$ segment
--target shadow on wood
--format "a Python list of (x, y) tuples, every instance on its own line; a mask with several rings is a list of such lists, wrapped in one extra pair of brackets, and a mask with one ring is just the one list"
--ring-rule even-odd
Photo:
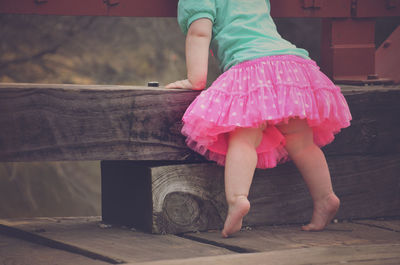
[[(154, 233), (179, 233), (221, 228), (225, 219), (227, 209), (225, 199), (223, 177), (223, 168), (214, 164), (192, 164), (149, 166), (140, 166), (136, 162), (128, 161), (122, 162), (102, 161), (102, 171), (111, 174), (103, 174), (104, 183), (113, 183), (103, 187), (103, 221), (138, 227), (146, 231)], [(380, 156), (338, 156), (328, 158), (328, 163), (332, 174), (334, 189), (341, 199), (342, 204), (337, 216), (340, 219), (369, 218), (395, 216), (400, 216), (400, 179), (398, 175), (400, 171), (400, 154)], [(312, 213), (312, 202), (302, 178), (293, 164), (290, 162), (273, 169), (256, 171), (249, 197), (252, 206), (251, 210), (244, 220), (244, 225), (255, 225), (301, 223), (309, 221)], [(119, 171), (121, 175), (117, 176)]]

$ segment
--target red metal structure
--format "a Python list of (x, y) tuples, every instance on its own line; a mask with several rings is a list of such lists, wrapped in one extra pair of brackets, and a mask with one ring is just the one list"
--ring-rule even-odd
[[(319, 18), (323, 19), (321, 50), (321, 69), (336, 82), (359, 84), (388, 82), (383, 73), (378, 76), (375, 69), (375, 18), (380, 17), (396, 16), (400, 18), (400, 0), (271, 0), (273, 17), (308, 17)], [(70, 0), (66, 1), (60, 0), (0, 0), (0, 13), (31, 14), (110, 16), (162, 17), (171, 17), (176, 16), (176, 9), (178, 0), (148, 0), (144, 1), (138, 0)]]
[(377, 50), (375, 54), (375, 69), (377, 74), (383, 76), (387, 77), (391, 79), (396, 83), (400, 83), (400, 68), (399, 64), (400, 60), (400, 27), (397, 28), (391, 35)]

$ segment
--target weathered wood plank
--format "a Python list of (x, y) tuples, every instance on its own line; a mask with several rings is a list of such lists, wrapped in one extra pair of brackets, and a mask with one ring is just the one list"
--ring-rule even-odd
[(329, 155), (358, 154), (369, 154), (396, 153), (400, 152), (400, 106), (397, 101), (398, 93), (400, 92), (399, 88), (387, 87), (362, 87), (362, 91), (349, 86), (343, 86), (342, 90), (349, 105), (353, 119), (350, 127), (343, 130), (338, 134), (333, 143), (324, 148), (325, 152)]
[(342, 133), (338, 134), (333, 144), (327, 146), (326, 153), (330, 155), (353, 154), (395, 153), (400, 151), (400, 107), (394, 100), (396, 93), (392, 94), (392, 91), (382, 92), (376, 91), (361, 95), (355, 94), (345, 96), (348, 102), (352, 113), (353, 119), (351, 127), (343, 130)]
[(261, 253), (245, 254), (240, 254), (223, 256), (177, 260), (126, 264), (129, 265), (205, 265), (209, 264), (218, 265), (257, 265), (261, 264), (266, 265), (317, 265), (324, 264), (328, 265), (341, 264), (364, 265), (395, 265), (400, 263), (400, 244), (386, 244), (384, 245), (346, 246), (339, 246), (319, 247), (274, 251)]
[(366, 225), (368, 226), (380, 228), (396, 232), (400, 233), (400, 220), (388, 220), (384, 221), (380, 220), (357, 220), (356, 223)]
[[(341, 200), (341, 207), (337, 215), (338, 219), (367, 218), (383, 216), (400, 216), (400, 188), (399, 184), (400, 178), (400, 154), (380, 156), (333, 156), (327, 158), (335, 191)], [(312, 202), (307, 189), (296, 168), (291, 163), (266, 172), (264, 177), (255, 178), (251, 191), (250, 199), (252, 203), (252, 208), (246, 220), (249, 224), (262, 224), (261, 220), (266, 220), (267, 224), (291, 223), (308, 222), (312, 212)]]
[(254, 252), (263, 252), (276, 250), (300, 248), (322, 247), (346, 245), (347, 246), (353, 245), (380, 244), (395, 244), (400, 242), (400, 236), (397, 232), (381, 229), (377, 227), (370, 227), (360, 224), (348, 222), (344, 223), (329, 224), (326, 230), (319, 232), (308, 232), (302, 231), (299, 225), (282, 226), (265, 226), (253, 227), (250, 229), (243, 229), (238, 233), (227, 239), (221, 237), (220, 231), (212, 231), (196, 233), (188, 233), (184, 236), (194, 240), (201, 240), (218, 244), (225, 244), (246, 250), (251, 253)]
[[(199, 92), (183, 90), (168, 90), (161, 88), (118, 86), (43, 85), (43, 84), (3, 84), (0, 87), (0, 161), (89, 160), (176, 160), (189, 162), (203, 159), (186, 148), (183, 137), (180, 133), (181, 118), (186, 108)], [(326, 150), (327, 154), (364, 154), (400, 152), (400, 104), (400, 87), (375, 87), (371, 89), (345, 87), (346, 96), (354, 117), (353, 126), (344, 130)]]
[(222, 167), (211, 164), (193, 164), (189, 165), (182, 165), (158, 167), (152, 167), (150, 170), (152, 197), (152, 207), (153, 211), (152, 230), (153, 233), (178, 233), (190, 231), (204, 230), (221, 227), (225, 218), (226, 207), (224, 190), (223, 171)]
[(184, 139), (180, 133), (180, 121), (185, 109), (198, 93), (194, 91), (180, 90), (168, 90), (159, 88), (108, 86), (45, 85), (35, 84), (0, 84), (0, 161), (68, 160), (138, 159), (143, 160), (182, 160), (193, 155), (185, 146)]
[[(223, 168), (214, 164), (199, 164), (156, 166), (139, 166), (134, 162), (129, 161), (111, 162), (103, 162), (102, 167), (111, 173), (104, 175), (106, 185), (103, 185), (103, 208), (104, 220), (113, 223), (121, 223), (127, 225), (139, 225), (140, 228), (153, 233), (174, 233), (221, 228), (226, 212), (223, 177)], [(392, 216), (400, 216), (400, 154), (381, 156), (337, 156), (328, 157), (328, 163), (331, 171), (335, 191), (341, 199), (341, 207), (336, 218), (342, 219), (365, 218)], [(312, 213), (312, 202), (307, 189), (296, 168), (291, 162), (269, 170), (257, 170), (254, 178), (249, 197), (252, 207), (249, 213), (244, 220), (244, 225), (254, 225), (300, 223), (309, 221)]]
[(231, 254), (232, 252), (228, 250), (214, 246), (203, 244), (186, 239), (171, 235), (153, 235), (131, 230), (127, 228), (109, 227), (100, 227), (100, 217), (85, 217), (79, 218), (75, 217), (73, 218), (40, 218), (21, 220), (0, 220), (0, 224), (26, 231), (55, 241), (74, 246), (78, 248), (103, 255), (122, 262), (133, 262), (157, 260), (165, 260), (177, 258), (183, 258)]
[(25, 264), (34, 265), (52, 265), (56, 264), (61, 265), (79, 264), (86, 265), (106, 265), (110, 263), (92, 259), (79, 255), (60, 250), (58, 250), (51, 248), (28, 242), (18, 239), (6, 236), (0, 235), (0, 264), (5, 265), (21, 265)]

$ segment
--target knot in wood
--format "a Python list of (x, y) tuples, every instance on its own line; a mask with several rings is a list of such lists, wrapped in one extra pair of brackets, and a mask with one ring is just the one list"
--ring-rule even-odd
[(165, 215), (168, 219), (168, 221), (176, 225), (183, 226), (189, 226), (194, 224), (198, 219), (200, 215), (200, 207), (196, 198), (196, 197), (188, 193), (178, 192), (174, 192), (167, 195), (165, 199), (163, 207), (163, 211)]

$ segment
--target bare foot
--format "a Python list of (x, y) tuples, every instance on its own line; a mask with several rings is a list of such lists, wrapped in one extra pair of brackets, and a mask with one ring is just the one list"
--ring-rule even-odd
[(249, 212), (250, 208), (250, 203), (247, 198), (246, 196), (238, 196), (236, 199), (235, 203), (231, 205), (229, 205), (228, 214), (221, 234), (225, 238), (234, 233), (240, 230), (242, 226), (242, 221), (244, 216)]
[(314, 207), (313, 214), (311, 221), (309, 224), (302, 227), (302, 230), (309, 231), (319, 231), (324, 229), (331, 221), (336, 214), (338, 210), (340, 205), (340, 201), (336, 195), (333, 193), (326, 197), (322, 200), (314, 203)]

